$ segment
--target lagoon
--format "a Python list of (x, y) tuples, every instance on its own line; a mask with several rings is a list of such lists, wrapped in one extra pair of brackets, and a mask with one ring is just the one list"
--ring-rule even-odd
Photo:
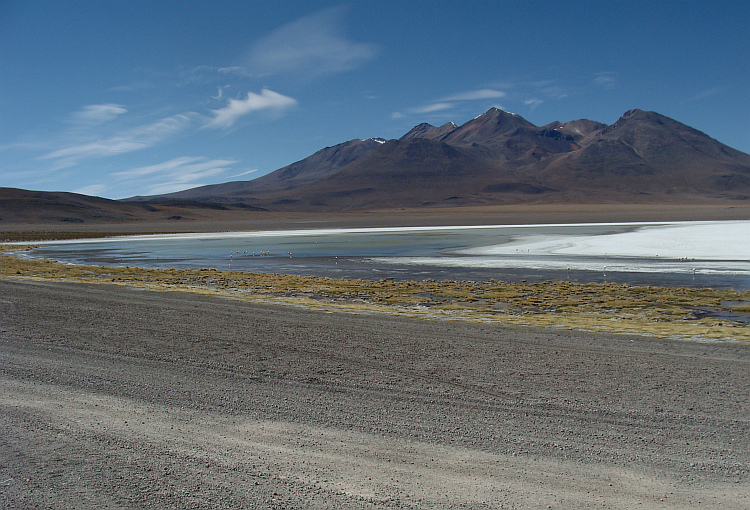
[(524, 281), (566, 280), (582, 283), (608, 281), (638, 285), (695, 286), (744, 290), (750, 288), (750, 221), (711, 221), (705, 222), (599, 223), (527, 225), (487, 225), (460, 227), (417, 227), (293, 230), (136, 236), (96, 239), (45, 242), (25, 256), (56, 260), (64, 263), (157, 268), (182, 268), (213, 267), (226, 270), (370, 279), (421, 280), (426, 279)]

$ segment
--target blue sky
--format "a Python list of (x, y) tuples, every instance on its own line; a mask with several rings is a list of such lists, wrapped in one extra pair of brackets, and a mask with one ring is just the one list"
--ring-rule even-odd
[(750, 154), (750, 3), (746, 1), (605, 1), (593, 2), (419, 1), (337, 2), (311, 1), (28, 1), (0, 0), (0, 186), (52, 191), (70, 191), (111, 198), (172, 192), (201, 185), (254, 178), (303, 158), (324, 147), (356, 138), (398, 138), (419, 122), (461, 124), (494, 106), (519, 114), (537, 125), (586, 118), (610, 124), (631, 108), (657, 111), (702, 131), (728, 145)]

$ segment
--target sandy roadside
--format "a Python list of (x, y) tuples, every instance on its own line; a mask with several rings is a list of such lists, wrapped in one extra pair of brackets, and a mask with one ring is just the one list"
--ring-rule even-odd
[(748, 508), (750, 481), (750, 348), (746, 344), (678, 342), (637, 337), (430, 321), (363, 314), (324, 313), (193, 294), (153, 292), (113, 286), (0, 280), (0, 369), (2, 438), (0, 442), (0, 500), (6, 508), (459, 508)]

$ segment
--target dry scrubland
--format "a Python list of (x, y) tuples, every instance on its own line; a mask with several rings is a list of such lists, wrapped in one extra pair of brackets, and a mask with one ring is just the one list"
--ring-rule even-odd
[[(484, 282), (450, 281), (408, 281), (342, 279), (274, 274), (221, 271), (215, 269), (157, 270), (152, 269), (62, 265), (49, 261), (30, 261), (3, 254), (0, 260), (0, 273), (5, 277), (63, 280), (90, 283), (110, 283), (145, 288), (219, 294), (243, 299), (334, 309), (355, 313), (366, 311), (415, 315), (426, 318), (472, 321), (493, 321), (511, 324), (587, 329), (606, 332), (645, 334), (660, 337), (750, 341), (750, 328), (747, 321), (750, 310), (750, 291), (635, 286), (609, 283), (597, 284), (580, 284), (560, 281), (529, 284), (511, 284), (492, 280)], [(19, 246), (5, 245), (4, 250), (18, 250)]]

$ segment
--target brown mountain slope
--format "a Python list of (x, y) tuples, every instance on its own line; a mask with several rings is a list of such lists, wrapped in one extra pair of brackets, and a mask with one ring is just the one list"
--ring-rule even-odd
[(603, 190), (620, 193), (670, 194), (675, 193), (698, 194), (737, 199), (750, 195), (750, 156), (724, 145), (695, 129), (653, 112), (631, 110), (622, 116), (615, 124), (605, 127), (588, 139), (579, 150), (558, 156), (548, 161), (535, 165), (531, 171), (538, 174), (541, 181), (550, 186), (561, 189), (590, 190)]
[[(523, 202), (597, 201), (628, 202), (637, 199), (674, 201), (676, 197), (688, 204), (692, 199), (745, 199), (750, 196), (750, 156), (730, 148), (690, 127), (653, 112), (630, 110), (611, 126), (584, 119), (538, 127), (518, 116), (494, 108), (461, 126), (448, 123), (438, 127), (421, 123), (398, 140), (392, 140), (359, 154), (350, 163), (333, 168), (325, 157), (314, 156), (264, 177), (278, 184), (275, 189), (256, 189), (212, 199), (241, 199), (268, 210), (340, 210)], [(289, 168), (295, 168), (299, 172), (290, 176)]]
[(299, 188), (328, 176), (380, 146), (386, 140), (372, 139), (356, 139), (323, 149), (302, 160), (250, 181), (237, 181), (220, 184), (204, 186), (157, 197), (135, 197), (129, 200), (148, 201), (156, 199), (198, 200), (223, 202), (249, 199), (257, 195), (266, 195)]
[(586, 119), (578, 119), (580, 120), (570, 121), (563, 123), (556, 121), (545, 126), (541, 129), (556, 130), (564, 135), (569, 135), (575, 137), (579, 141), (589, 138), (603, 129), (607, 127), (606, 124)]
[(400, 138), (401, 141), (415, 138), (423, 138), (435, 140), (439, 140), (446, 135), (455, 130), (458, 126), (452, 122), (449, 122), (439, 127), (433, 126), (427, 123), (423, 123), (416, 126)]
[(500, 165), (483, 159), (477, 159), (457, 148), (439, 141), (420, 138), (403, 140), (390, 140), (372, 152), (325, 178), (298, 189), (275, 194), (273, 202), (263, 206), (272, 209), (292, 210), (302, 207), (312, 210), (328, 210), (333, 203), (337, 209), (372, 209), (398, 207), (418, 207), (426, 205), (445, 204), (457, 205), (464, 202), (460, 197), (468, 196), (494, 182), (496, 173), (504, 171)]

